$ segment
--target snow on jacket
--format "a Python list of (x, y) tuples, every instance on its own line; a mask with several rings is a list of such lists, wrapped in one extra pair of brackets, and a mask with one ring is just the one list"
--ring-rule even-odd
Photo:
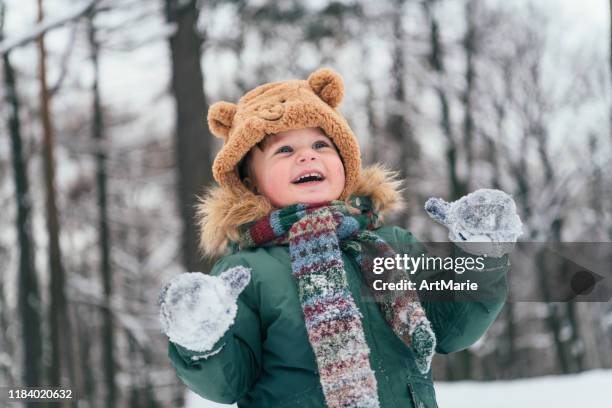
[[(181, 380), (192, 390), (204, 398), (221, 403), (238, 403), (239, 408), (326, 407), (325, 400), (319, 381), (314, 352), (309, 342), (295, 282), (292, 276), (288, 246), (281, 245), (234, 251), (217, 262), (210, 273), (215, 276), (232, 267), (240, 265), (251, 269), (251, 280), (239, 297), (235, 322), (207, 354), (190, 351), (169, 341), (169, 356)], [(416, 368), (412, 352), (392, 331), (375, 302), (364, 300), (361, 273), (354, 259), (343, 252), (343, 259), (352, 295), (362, 315), (363, 328), (370, 351), (370, 364), (375, 372), (381, 408), (437, 408), (431, 369), (425, 376)], [(485, 258), (487, 288), (490, 293), (486, 298), (472, 301), (438, 301), (422, 299), (422, 304), (435, 332), (437, 340), (436, 352), (446, 354), (467, 348), (480, 338), (496, 318), (503, 305), (507, 293), (506, 278), (508, 255), (498, 258)], [(234, 236), (236, 226), (267, 214), (258, 203), (249, 207), (237, 192), (216, 191), (204, 203), (202, 212), (209, 218), (203, 221), (203, 239), (214, 243), (219, 252), (227, 247), (227, 238)], [(371, 200), (351, 201), (356, 206), (371, 205), (383, 215), (400, 207), (398, 183), (379, 167), (372, 167), (364, 170), (353, 196), (368, 196)], [(425, 253), (425, 249), (410, 232), (395, 226), (384, 226), (374, 231), (399, 253), (415, 256)], [(413, 275), (418, 289), (421, 280), (447, 276), (449, 271), (427, 271)], [(240, 217), (231, 216), (238, 210)], [(470, 255), (458, 250), (463, 257)]]

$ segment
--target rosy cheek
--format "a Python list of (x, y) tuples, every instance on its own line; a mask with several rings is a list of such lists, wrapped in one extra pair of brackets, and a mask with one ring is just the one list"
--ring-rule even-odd
[(345, 178), (345, 174), (343, 165), (341, 161), (339, 159), (336, 164), (336, 177), (344, 183)]
[(289, 173), (289, 169), (282, 161), (271, 165), (266, 170), (263, 180), (262, 192), (274, 202), (284, 201), (283, 199), (287, 189), (286, 185), (289, 181), (287, 178)]

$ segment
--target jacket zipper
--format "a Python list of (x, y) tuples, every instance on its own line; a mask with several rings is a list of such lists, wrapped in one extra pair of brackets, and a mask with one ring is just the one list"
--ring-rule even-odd
[(417, 403), (413, 387), (411, 383), (408, 383), (407, 386), (411, 399), (412, 403), (414, 408), (420, 408), (417, 404)]

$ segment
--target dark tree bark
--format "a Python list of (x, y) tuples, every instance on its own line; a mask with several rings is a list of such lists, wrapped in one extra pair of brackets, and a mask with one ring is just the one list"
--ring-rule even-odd
[[(602, 198), (606, 196), (606, 191), (608, 187), (603, 173), (603, 169), (601, 165), (595, 165), (592, 170), (590, 196), (589, 202), (591, 207), (595, 212), (597, 221), (593, 228), (603, 227), (610, 230), (612, 226), (601, 225), (600, 221), (606, 218), (604, 205), (606, 204)], [(611, 328), (603, 328), (600, 326), (593, 329), (594, 335), (596, 336), (597, 352), (597, 360), (600, 367), (606, 367), (612, 365), (612, 332)], [(589, 134), (589, 152), (591, 157), (596, 157), (601, 148), (595, 133)], [(606, 304), (602, 304), (595, 308), (598, 314), (597, 322), (603, 317), (606, 313)], [(606, 233), (610, 237), (612, 233), (605, 230), (601, 230), (601, 234), (596, 236), (600, 241), (605, 241)], [(612, 254), (609, 258), (609, 264), (612, 264)]]
[[(609, 5), (610, 29), (610, 36), (609, 38), (610, 42), (609, 46), (610, 46), (609, 62), (610, 80), (612, 86), (612, 0), (610, 0)], [(609, 109), (609, 128), (608, 130), (610, 138), (610, 142), (612, 143), (612, 104), (610, 104)], [(609, 227), (608, 232), (608, 239), (612, 241), (612, 227)]]
[[(3, 276), (0, 276), (0, 349), (9, 356), (14, 356), (14, 351), (13, 342), (9, 335), (9, 328), (12, 319), (9, 318), (9, 313), (7, 301), (4, 295), (4, 288), (5, 282)], [(15, 387), (15, 380), (11, 372), (11, 365), (9, 360), (9, 363), (0, 363), (0, 381), (7, 385), (6, 386), (11, 387)], [(8, 259), (8, 252), (5, 247), (0, 247), (0, 259)], [(0, 265), (1, 270), (6, 270), (6, 264), (9, 262), (5, 262)]]
[(106, 165), (107, 155), (104, 143), (105, 138), (103, 116), (99, 88), (99, 46), (96, 36), (96, 30), (94, 22), (95, 14), (91, 13), (88, 18), (89, 28), (89, 43), (91, 50), (91, 57), (94, 74), (92, 88), (93, 103), (92, 108), (93, 117), (92, 124), (92, 134), (95, 145), (96, 173), (98, 215), (100, 255), (100, 270), (104, 293), (104, 306), (102, 310), (103, 323), (102, 328), (104, 382), (106, 389), (106, 406), (115, 406), (118, 396), (118, 392), (115, 382), (116, 371), (114, 353), (114, 319), (111, 302), (113, 290), (113, 277), (110, 256), (110, 230), (108, 220), (107, 195), (107, 170)]
[[(137, 358), (132, 358), (130, 363), (136, 367), (130, 367), (130, 381), (131, 381), (129, 393), (129, 400), (128, 404), (129, 408), (143, 408), (147, 407), (145, 399), (141, 391), (142, 386), (141, 381), (141, 376), (137, 367), (142, 363)], [(126, 334), (128, 345), (128, 352), (130, 356), (135, 356), (139, 355), (137, 344), (137, 341), (128, 329), (125, 334)]]
[[(49, 243), (48, 253), (50, 269), (50, 294), (49, 320), (51, 343), (51, 355), (49, 371), (49, 384), (57, 386), (73, 386), (75, 377), (72, 368), (72, 355), (70, 323), (65, 293), (65, 274), (62, 262), (62, 256), (60, 244), (60, 229), (55, 186), (54, 137), (51, 110), (51, 98), (47, 82), (46, 53), (43, 34), (37, 40), (37, 44), (39, 60), (40, 108), (43, 136), (43, 174), (46, 196), (46, 221)], [(43, 22), (44, 16), (42, 0), (38, 0), (38, 23)], [(50, 403), (50, 407), (59, 407), (64, 404), (56, 401)]]
[[(392, 62), (391, 75), (392, 79), (391, 98), (391, 108), (386, 121), (386, 131), (390, 138), (397, 146), (399, 150), (399, 161), (398, 166), (400, 178), (405, 179), (415, 178), (420, 154), (420, 149), (415, 139), (414, 130), (411, 123), (408, 110), (408, 101), (406, 97), (405, 82), (406, 73), (405, 62), (405, 37), (402, 25), (402, 20), (404, 13), (405, 0), (394, 0), (395, 10), (392, 17)], [(406, 208), (402, 222), (404, 227), (409, 227), (410, 216), (410, 209), (415, 207), (409, 203)], [(414, 191), (411, 197), (406, 198), (413, 202), (416, 196)]]
[[(522, 138), (520, 158), (516, 171), (519, 193), (518, 197), (524, 201), (524, 206), (527, 217), (531, 215), (531, 209), (528, 203), (531, 192), (526, 159), (528, 138), (532, 137), (536, 139), (538, 152), (544, 168), (545, 182), (548, 186), (554, 182), (554, 174), (547, 154), (546, 143), (546, 130), (542, 118), (542, 112), (537, 111), (534, 119), (530, 114), (530, 112), (522, 112), (526, 120), (524, 134)], [(563, 304), (551, 302), (547, 272), (556, 269), (547, 263), (547, 259), (542, 251), (534, 257), (538, 272), (536, 279), (543, 300), (546, 304), (547, 312), (544, 322), (553, 339), (554, 349), (561, 372), (567, 374), (572, 371), (570, 358), (567, 354), (561, 334), (563, 314), (565, 308)], [(542, 95), (538, 94), (539, 80), (539, 63), (536, 59), (529, 68), (530, 81), (526, 84), (536, 92), (536, 103), (541, 101)], [(558, 216), (551, 224), (550, 240), (555, 242), (555, 237), (560, 237), (562, 221)], [(533, 241), (541, 231), (533, 229), (530, 237)]]
[(463, 40), (463, 44), (466, 61), (465, 74), (466, 87), (462, 96), (462, 100), (464, 107), (463, 132), (464, 144), (466, 155), (467, 167), (468, 173), (466, 179), (466, 184), (469, 184), (471, 169), (473, 162), (473, 143), (475, 131), (473, 97), (474, 97), (476, 82), (476, 74), (475, 59), (477, 52), (477, 40), (478, 42), (476, 14), (477, 1), (473, 0), (467, 0), (465, 8), (466, 23), (467, 27)]
[(78, 396), (80, 401), (87, 401), (89, 407), (93, 408), (97, 407), (97, 382), (95, 377), (95, 373), (92, 367), (96, 364), (93, 357), (95, 352), (93, 342), (97, 340), (98, 333), (94, 328), (88, 327), (88, 322), (98, 320), (97, 310), (91, 310), (91, 305), (78, 305), (75, 307), (77, 315), (81, 317), (80, 319), (75, 319), (75, 331), (78, 336), (79, 348), (78, 346), (79, 367), (82, 378), (82, 394)]
[(175, 151), (178, 176), (179, 203), (183, 222), (182, 247), (183, 263), (186, 269), (192, 271), (206, 270), (208, 266), (200, 257), (198, 251), (198, 233), (195, 221), (195, 213), (196, 197), (211, 180), (211, 137), (206, 125), (206, 114), (208, 109), (204, 93), (204, 81), (200, 62), (202, 39), (196, 28), (198, 13), (195, 0), (185, 1), (165, 0), (166, 17), (168, 22), (176, 25), (177, 30), (170, 38), (170, 45), (172, 68), (172, 89), (176, 104), (176, 118)]
[[(436, 92), (438, 95), (441, 111), (440, 125), (447, 140), (447, 146), (446, 155), (448, 166), (450, 185), (450, 199), (455, 200), (461, 197), (467, 193), (467, 183), (461, 180), (458, 174), (458, 144), (455, 139), (450, 114), (450, 104), (449, 97), (445, 89), (440, 85), (436, 85)], [(432, 9), (434, 4), (439, 0), (424, 0), (422, 4), (425, 15), (429, 23), (429, 30), (431, 51), (429, 57), (429, 64), (431, 68), (440, 79), (445, 75), (443, 51), (442, 44), (440, 38), (440, 28), (439, 23)]]
[[(513, 292), (509, 290), (507, 299), (501, 314), (502, 314), (505, 327), (505, 335), (500, 341), (503, 346), (498, 349), (497, 357), (499, 358), (500, 366), (507, 367), (505, 378), (512, 378), (512, 371), (516, 348), (517, 328), (515, 320)], [(504, 133), (504, 126), (507, 115), (507, 107), (510, 105), (512, 94), (510, 78), (511, 71), (508, 65), (500, 67), (505, 79), (505, 91), (502, 97), (493, 101), (495, 115), (496, 129), (496, 133), (498, 137), (503, 137)], [(497, 144), (493, 135), (487, 135), (485, 138), (487, 144), (488, 152), (487, 156), (493, 169), (493, 173), (491, 177), (491, 187), (497, 189), (502, 189), (501, 182), (501, 167)]]
[[(543, 253), (537, 254), (539, 284), (547, 302), (548, 312), (546, 322), (554, 340), (556, 352), (561, 369), (564, 374), (580, 371), (583, 365), (584, 351), (574, 352), (574, 345), (578, 342), (580, 329), (575, 318), (575, 302), (555, 303), (550, 302), (549, 286), (550, 271), (556, 270), (548, 265)], [(548, 151), (549, 132), (545, 120), (547, 111), (543, 110), (545, 98), (542, 91), (541, 64), (541, 56), (536, 45), (535, 57), (529, 68), (529, 81), (526, 86), (532, 87), (534, 100), (537, 105), (533, 111), (525, 112), (528, 119), (527, 128), (528, 134), (535, 139), (538, 153), (544, 172), (544, 178), (545, 186), (552, 186), (558, 183)], [(551, 242), (561, 242), (564, 220), (562, 214), (557, 213), (551, 222), (550, 229), (548, 236)], [(563, 338), (562, 330), (564, 325), (571, 327), (572, 336), (568, 339)], [(559, 197), (556, 204), (562, 209), (565, 197)]]
[[(22, 145), (21, 126), (19, 118), (20, 107), (14, 70), (11, 64), (9, 52), (3, 54), (5, 96), (8, 115), (8, 121), (11, 143), (17, 213), (16, 225), (19, 248), (19, 295), (19, 311), (22, 328), (21, 338), (23, 343), (23, 361), (22, 380), (24, 386), (38, 386), (42, 384), (41, 371), (42, 348), (40, 300), (38, 283), (33, 261), (34, 257), (31, 230), (31, 201), (27, 171), (27, 167)], [(0, 3), (0, 42), (3, 38), (3, 29), (4, 5)], [(38, 404), (34, 402), (29, 402), (25, 405), (32, 408)]]
[[(457, 169), (458, 165), (458, 144), (455, 139), (450, 114), (450, 99), (443, 85), (438, 84), (435, 86), (441, 110), (441, 114), (440, 125), (447, 140), (447, 146), (446, 155), (449, 174), (450, 188), (450, 200), (455, 200), (463, 196), (467, 193), (467, 183), (460, 180)], [(426, 0), (421, 3), (429, 25), (430, 48), (429, 63), (430, 67), (439, 78), (445, 77), (444, 52), (440, 37), (440, 26), (437, 18), (433, 10), (433, 6), (439, 0)], [(449, 379), (454, 380), (458, 380), (471, 378), (472, 364), (472, 356), (470, 351), (466, 349), (448, 358), (452, 361), (451, 368), (448, 372)], [(473, 126), (466, 130), (473, 131)]]
[[(575, 302), (566, 302), (564, 303), (548, 303), (548, 313), (546, 321), (548, 326), (552, 333), (561, 370), (564, 374), (582, 371), (583, 367), (584, 353), (583, 349), (575, 346), (580, 340), (580, 330), (577, 319)], [(552, 166), (547, 147), (548, 133), (543, 124), (536, 128), (534, 135), (538, 143), (538, 150), (544, 169), (546, 184), (551, 186), (557, 181)], [(538, 254), (538, 262), (542, 267), (538, 268), (540, 284), (545, 294), (547, 302), (549, 301), (548, 284), (550, 277), (546, 276), (553, 268), (547, 265), (542, 254)], [(561, 242), (561, 236), (564, 220), (559, 213), (552, 221), (550, 238), (551, 242)], [(571, 327), (571, 338), (565, 339), (562, 334), (562, 330), (564, 325)]]

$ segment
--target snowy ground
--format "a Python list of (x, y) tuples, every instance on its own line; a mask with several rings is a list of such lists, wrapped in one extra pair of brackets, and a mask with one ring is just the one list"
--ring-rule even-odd
[[(592, 407), (612, 407), (612, 370), (594, 370), (576, 375), (541, 377), (521, 380), (488, 382), (463, 382), (449, 383), (439, 382), (435, 384), (438, 402), (441, 408), (513, 408), (519, 407), (526, 408), (548, 406), (559, 408)], [(229, 407), (227, 405), (216, 404), (202, 399), (190, 392), (187, 399), (187, 408), (206, 408)]]

